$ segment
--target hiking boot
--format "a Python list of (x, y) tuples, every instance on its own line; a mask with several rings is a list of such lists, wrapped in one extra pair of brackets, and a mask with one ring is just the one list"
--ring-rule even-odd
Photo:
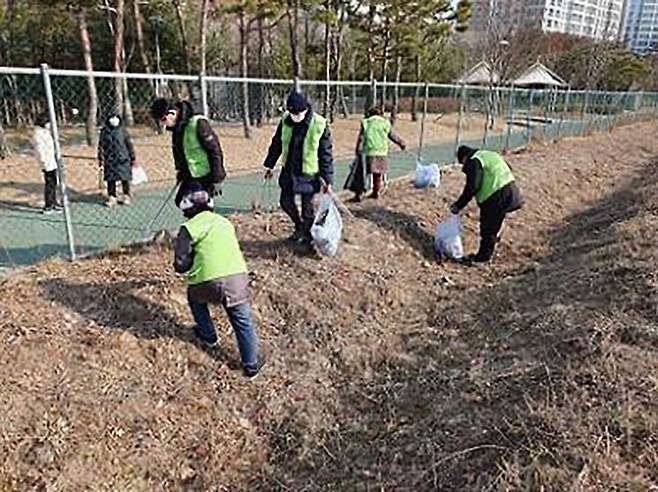
[(218, 340), (216, 334), (213, 339), (209, 339), (204, 337), (200, 332), (198, 326), (194, 326), (194, 333), (197, 338), (205, 347), (210, 349), (214, 348), (218, 346)]
[(113, 196), (109, 196), (105, 204), (107, 208), (111, 208), (115, 206), (117, 203), (117, 198)]

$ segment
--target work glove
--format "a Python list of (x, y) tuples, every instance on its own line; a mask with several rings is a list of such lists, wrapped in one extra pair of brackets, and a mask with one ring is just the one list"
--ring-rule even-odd
[(455, 203), (450, 206), (450, 212), (455, 215), (458, 215), (460, 212), (460, 210), (456, 203)]

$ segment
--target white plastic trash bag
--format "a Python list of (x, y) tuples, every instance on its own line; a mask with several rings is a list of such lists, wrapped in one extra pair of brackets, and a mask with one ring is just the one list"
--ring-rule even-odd
[(145, 171), (142, 166), (135, 166), (132, 170), (132, 177), (131, 184), (134, 186), (138, 186), (147, 183), (148, 179)]
[(328, 256), (334, 256), (338, 253), (338, 248), (342, 233), (342, 218), (331, 194), (324, 192), (321, 196), (319, 207), (313, 224), (310, 231), (315, 245), (321, 254)]
[(441, 222), (437, 225), (434, 248), (437, 254), (442, 258), (448, 258), (458, 260), (464, 257), (461, 235), (462, 227), (460, 216), (452, 214), (447, 220)]
[(414, 183), (415, 188), (424, 188), (431, 187), (438, 188), (440, 184), (440, 170), (438, 164), (434, 163), (425, 165), (420, 161), (416, 161), (416, 173)]

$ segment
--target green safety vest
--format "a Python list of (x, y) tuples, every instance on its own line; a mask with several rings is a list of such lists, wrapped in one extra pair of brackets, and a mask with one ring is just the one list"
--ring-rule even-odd
[(481, 181), (479, 188), (476, 194), (476, 200), (478, 204), (482, 204), (495, 193), (508, 184), (514, 181), (514, 177), (510, 168), (502, 156), (496, 152), (484, 150), (480, 150), (474, 154), (473, 158), (477, 159), (481, 163), (483, 170)]
[(364, 139), (364, 154), (367, 156), (387, 156), (389, 148), (388, 136), (391, 129), (391, 125), (390, 121), (380, 116), (376, 115), (369, 118), (364, 119), (362, 123)]
[(183, 224), (191, 236), (194, 254), (192, 267), (188, 273), (188, 284), (193, 285), (208, 281), (243, 273), (247, 273), (247, 267), (238, 243), (234, 228), (231, 222), (225, 218), (211, 211), (203, 211)]
[(183, 146), (185, 155), (190, 173), (193, 178), (197, 178), (205, 176), (210, 173), (210, 165), (207, 153), (202, 146), (197, 133), (198, 122), (202, 119), (207, 119), (202, 115), (194, 115), (189, 119), (184, 132)]
[[(309, 176), (313, 176), (319, 174), (319, 162), (318, 157), (319, 143), (327, 125), (326, 119), (318, 114), (314, 113), (304, 140), (303, 151), (302, 174)], [(282, 132), (281, 136), (282, 142), (282, 158), (284, 166), (286, 163), (290, 144), (292, 137), (292, 126), (286, 122), (289, 113), (284, 113), (282, 121)]]

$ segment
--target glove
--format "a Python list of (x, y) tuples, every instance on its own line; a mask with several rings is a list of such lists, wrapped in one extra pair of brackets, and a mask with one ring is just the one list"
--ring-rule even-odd
[(402, 143), (400, 146), (401, 150), (404, 151), (406, 150), (406, 144)]
[(270, 180), (273, 178), (274, 174), (274, 173), (273, 169), (270, 169), (268, 168), (265, 173), (264, 178), (266, 180)]
[(214, 183), (212, 184), (211, 193), (211, 197), (220, 196), (224, 193), (222, 191), (221, 184), (219, 183)]
[(450, 206), (450, 212), (455, 215), (458, 215), (460, 212), (460, 210), (456, 203)]

